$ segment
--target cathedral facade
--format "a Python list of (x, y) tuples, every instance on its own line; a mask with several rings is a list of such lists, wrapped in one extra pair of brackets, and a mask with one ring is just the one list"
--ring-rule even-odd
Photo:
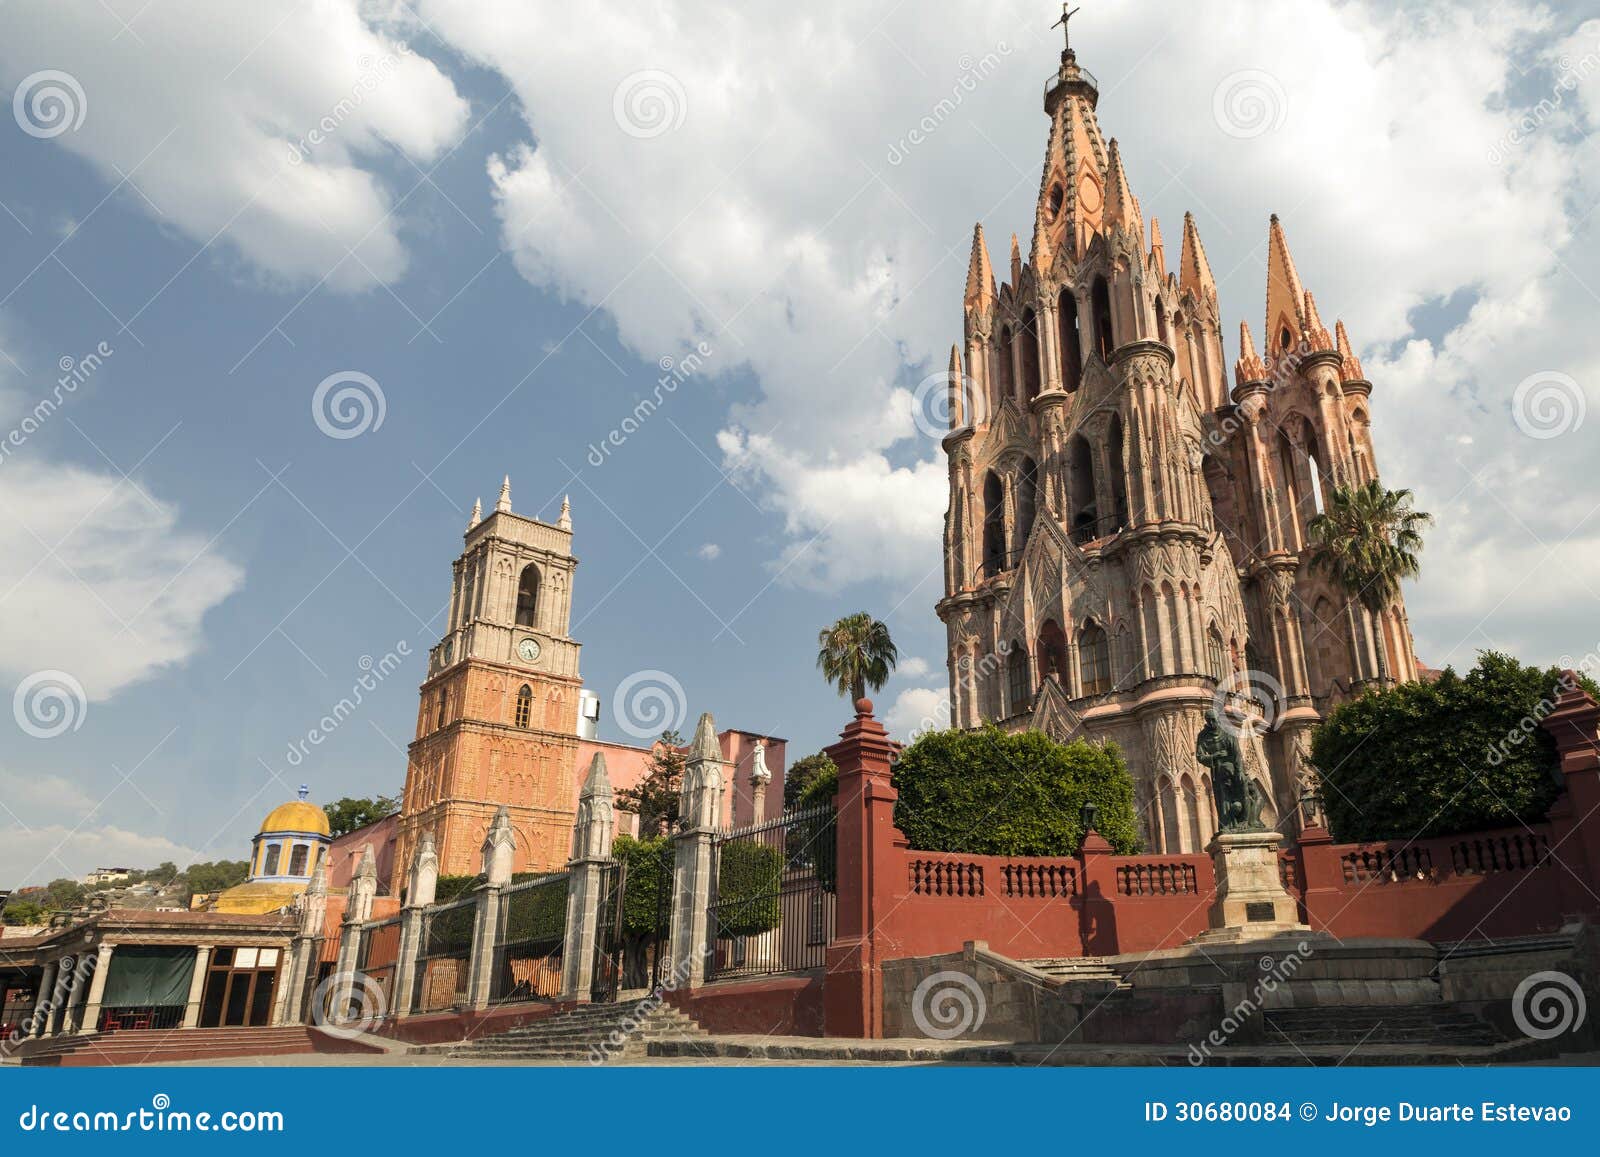
[(1144, 221), (1116, 142), (1103, 139), (1097, 119), (1098, 86), (1068, 47), (1044, 97), (1049, 133), (1028, 259), (1013, 235), (1007, 281), (997, 286), (981, 225), (975, 230), (964, 298), (964, 343), (951, 352), (945, 592), (936, 609), (946, 626), (953, 721), (1119, 743), (1134, 777), (1149, 850), (1202, 851), (1217, 827), (1210, 783), (1193, 752), (1207, 710), (1233, 722), (1249, 770), (1270, 802), (1263, 818), (1290, 831), (1316, 781), (1308, 757), (1310, 729), (1331, 706), (1365, 685), (1415, 678), (1417, 670), (1402, 600), (1372, 615), (1309, 565), (1307, 526), (1333, 487), (1375, 479), (1368, 383), (1341, 322), (1331, 334), (1300, 281), (1278, 218), (1270, 222), (1263, 348), (1244, 324), (1231, 388), (1227, 377), (1217, 289), (1192, 215), (1185, 218), (1177, 267), (1169, 269), (1160, 225)]

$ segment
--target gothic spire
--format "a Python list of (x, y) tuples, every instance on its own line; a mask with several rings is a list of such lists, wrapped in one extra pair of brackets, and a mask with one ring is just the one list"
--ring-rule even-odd
[(965, 389), (959, 345), (952, 344), (947, 380), (947, 405), (950, 425), (952, 429), (959, 429), (967, 423)]
[(1316, 308), (1313, 295), (1309, 290), (1304, 295), (1306, 335), (1313, 349), (1319, 351), (1334, 349), (1334, 340), (1323, 325)]
[(1199, 236), (1197, 227), (1192, 213), (1186, 213), (1180, 259), (1180, 291), (1192, 293), (1197, 299), (1215, 301), (1217, 294), (1215, 281)]
[(1010, 283), (1014, 293), (1020, 288), (1021, 276), (1023, 265), (1020, 253), (1019, 241), (1017, 234), (1013, 233), (1011, 239), (1010, 266)]
[(1108, 226), (1119, 226), (1142, 234), (1138, 203), (1132, 192), (1123, 164), (1117, 139), (1113, 138), (1109, 145), (1108, 178), (1105, 206), (1104, 222)]
[(572, 523), (570, 503), (570, 495), (564, 495), (561, 510), (557, 524), (559, 529), (570, 531), (572, 528)]
[(1283, 353), (1286, 347), (1284, 338), (1288, 337), (1287, 348), (1292, 348), (1305, 335), (1306, 321), (1304, 310), (1305, 292), (1292, 259), (1284, 231), (1277, 215), (1273, 214), (1270, 220), (1269, 239), (1265, 343), (1270, 354)]
[(495, 510), (500, 513), (512, 513), (511, 498), (511, 486), (508, 473), (504, 478)]
[(979, 302), (992, 300), (995, 296), (994, 277), (981, 223), (975, 224), (965, 295), (965, 304), (969, 309)]
[(1365, 375), (1359, 359), (1354, 352), (1346, 328), (1341, 319), (1336, 324), (1336, 332), (1337, 350), (1341, 357), (1341, 376), (1344, 381), (1357, 381), (1364, 380)]
[(482, 504), (481, 497), (475, 499), (474, 505), (471, 512), (467, 529), (470, 530), (478, 525), (482, 520)]
[(1235, 378), (1238, 385), (1266, 380), (1267, 374), (1265, 364), (1258, 354), (1247, 322), (1240, 322), (1240, 355), (1235, 367)]
[(1158, 219), (1153, 217), (1151, 221), (1150, 234), (1150, 255), (1154, 262), (1159, 276), (1164, 280), (1167, 274), (1164, 251), (1164, 243)]

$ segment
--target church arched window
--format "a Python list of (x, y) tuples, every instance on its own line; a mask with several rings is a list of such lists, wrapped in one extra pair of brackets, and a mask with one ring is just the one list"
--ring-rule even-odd
[(515, 622), (518, 626), (531, 627), (535, 626), (539, 588), (539, 574), (537, 568), (530, 564), (522, 570), (517, 595)]
[(1024, 311), (1020, 335), (1024, 398), (1029, 401), (1038, 396), (1041, 386), (1041, 376), (1039, 350), (1039, 339), (1036, 314), (1031, 308)]
[(1016, 549), (1018, 556), (1026, 548), (1035, 519), (1038, 502), (1038, 485), (1037, 466), (1031, 458), (1024, 458), (1017, 475), (1016, 492), (1018, 507)]
[(1080, 323), (1076, 298), (1070, 289), (1063, 289), (1058, 300), (1057, 313), (1063, 389), (1068, 393), (1075, 392), (1080, 386), (1082, 365), (1082, 349), (1080, 337)]
[(1083, 629), (1079, 637), (1079, 661), (1082, 696), (1105, 695), (1112, 687), (1108, 637), (1103, 629), (1091, 620)]
[(1092, 292), (1092, 299), (1096, 346), (1102, 360), (1109, 363), (1114, 347), (1113, 327), (1108, 287), (1104, 277), (1097, 277), (1094, 282)]
[(985, 576), (993, 576), (1002, 572), (1006, 565), (1006, 550), (1004, 516), (1004, 490), (1002, 480), (992, 470), (985, 478), (984, 496), (985, 508), (983, 550)]
[(1026, 709), (1030, 700), (1029, 687), (1028, 656), (1026, 648), (1020, 641), (1013, 641), (1010, 645), (1007, 672), (1007, 714), (1015, 715)]
[(301, 877), (309, 874), (307, 869), (309, 854), (309, 844), (297, 843), (292, 848), (287, 875), (294, 877)]
[(435, 730), (443, 728), (447, 719), (448, 703), (448, 690), (442, 687), (439, 692), (436, 709)]
[(520, 728), (528, 728), (531, 717), (532, 693), (530, 685), (523, 684), (518, 693), (515, 708), (515, 725)]
[(1040, 630), (1037, 650), (1040, 683), (1053, 676), (1064, 688), (1068, 686), (1067, 653), (1066, 637), (1060, 626), (1053, 619), (1045, 621)]
[(1073, 512), (1072, 523), (1072, 539), (1081, 545), (1093, 540), (1098, 534), (1093, 458), (1092, 451), (1086, 439), (1080, 434), (1073, 437), (1069, 452), (1069, 498)]
[(261, 875), (265, 877), (272, 877), (278, 875), (281, 857), (281, 845), (273, 843), (267, 846), (266, 853), (263, 860)]
[(999, 396), (994, 399), (994, 408), (998, 410), (998, 405), (1003, 398), (1014, 394), (1015, 387), (1013, 353), (1013, 336), (1009, 325), (1001, 328), (999, 343), (999, 379), (1000, 389)]
[(1109, 425), (1108, 449), (1111, 489), (1114, 508), (1112, 529), (1120, 530), (1126, 527), (1129, 521), (1126, 478), (1127, 470), (1124, 455), (1124, 442), (1123, 425), (1120, 415), (1113, 414)]
[(1168, 323), (1163, 303), (1158, 296), (1154, 304), (1159, 341), (1163, 344), (1171, 345)]
[(1206, 641), (1209, 672), (1220, 682), (1227, 678), (1228, 672), (1224, 656), (1224, 649), (1222, 639), (1215, 625), (1208, 630)]

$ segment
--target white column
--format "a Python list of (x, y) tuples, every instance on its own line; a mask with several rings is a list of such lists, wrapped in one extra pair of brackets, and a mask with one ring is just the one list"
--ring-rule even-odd
[(87, 1035), (97, 1032), (102, 1000), (114, 946), (109, 943), (102, 942), (98, 947), (94, 970), (90, 982), (86, 1005), (77, 1030), (81, 1035)]
[(32, 1017), (29, 1023), (27, 1037), (32, 1040), (44, 1035), (46, 1025), (51, 1015), (53, 1008), (50, 995), (55, 984), (58, 967), (58, 961), (49, 961), (44, 965)]
[(181, 1027), (185, 1029), (190, 1029), (198, 1027), (201, 1010), (201, 1004), (213, 945), (199, 945), (196, 949), (193, 971), (185, 1007), (185, 1012)]
[(72, 1035), (76, 1032), (83, 999), (87, 991), (87, 979), (92, 969), (80, 956), (74, 958), (69, 990), (64, 1006), (58, 1035)]

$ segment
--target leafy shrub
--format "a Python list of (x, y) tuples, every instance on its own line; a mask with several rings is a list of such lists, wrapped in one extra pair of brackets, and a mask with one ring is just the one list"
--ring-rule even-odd
[[(1536, 669), (1498, 652), (1482, 652), (1477, 665), (1464, 678), (1448, 668), (1434, 684), (1414, 682), (1367, 693), (1338, 707), (1312, 734), (1312, 759), (1321, 774), (1323, 805), (1333, 836), (1342, 842), (1409, 839), (1476, 831), (1542, 820), (1562, 787), (1554, 741), (1540, 725), (1562, 690), (1560, 668)], [(1579, 677), (1586, 690), (1600, 697), (1593, 680)]]
[(1116, 744), (1094, 745), (1081, 741), (1063, 745), (1036, 731), (1008, 734), (991, 725), (977, 730), (952, 729), (926, 733), (903, 751), (892, 775), (899, 794), (894, 821), (915, 850), (1015, 856), (1061, 856), (1077, 854), (1084, 835), (1081, 820), (1083, 804), (1092, 803), (1099, 809), (1095, 827), (1119, 854), (1136, 853), (1142, 846), (1135, 814), (1133, 782)]
[(731, 841), (720, 846), (717, 906), (718, 938), (758, 935), (776, 927), (781, 922), (780, 895), (785, 856), (776, 848), (759, 842)]
[(657, 931), (658, 917), (664, 926), (670, 917), (674, 858), (672, 839), (664, 836), (640, 840), (628, 835), (620, 835), (614, 841), (613, 858), (626, 865), (626, 884), (623, 906), (622, 927), (624, 936), (645, 936)]

